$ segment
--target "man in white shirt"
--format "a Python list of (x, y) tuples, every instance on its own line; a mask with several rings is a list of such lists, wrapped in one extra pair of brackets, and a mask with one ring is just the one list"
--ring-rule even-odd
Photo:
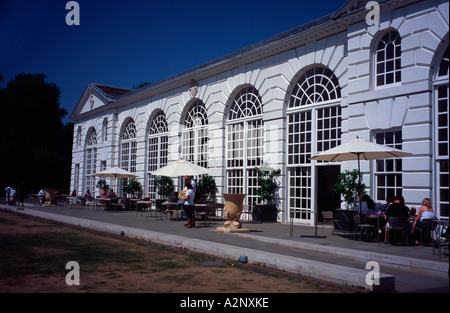
[(194, 192), (194, 199), (195, 197), (195, 196), (197, 188), (196, 183), (191, 177), (187, 176), (185, 176), (185, 184), (190, 183), (191, 183), (193, 192)]

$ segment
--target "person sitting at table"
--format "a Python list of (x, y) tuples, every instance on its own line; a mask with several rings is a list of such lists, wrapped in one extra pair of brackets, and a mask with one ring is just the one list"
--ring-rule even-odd
[(117, 196), (113, 189), (109, 189), (108, 191), (107, 198), (109, 198), (113, 199), (117, 197)]
[(396, 196), (393, 199), (393, 203), (389, 205), (383, 218), (387, 221), (385, 229), (385, 238), (384, 243), (388, 244), (388, 235), (389, 223), (388, 221), (390, 217), (402, 217), (409, 218), (409, 211), (407, 207), (403, 204), (402, 205), (401, 199), (404, 197)]
[(403, 206), (405, 206), (408, 211), (409, 215), (411, 215), (411, 209), (407, 206), (405, 204), (405, 200), (403, 196), (399, 196), (400, 202)]
[(416, 227), (421, 228), (423, 227), (422, 222), (425, 218), (426, 219), (430, 220), (435, 219), (435, 214), (432, 207), (430, 198), (424, 198), (422, 201), (422, 206), (421, 206), (417, 215), (413, 223), (411, 231), (411, 235), (415, 240), (415, 244), (419, 244), (419, 239), (418, 241), (417, 233), (415, 233), (415, 229)]
[(386, 209), (390, 206), (389, 205), (393, 203), (393, 198), (391, 196), (387, 196), (389, 197), (386, 197), (386, 203), (382, 206), (381, 210), (383, 214), (388, 210)]
[(88, 188), (87, 192), (86, 192), (81, 200), (82, 201), (82, 205), (84, 205), (88, 203), (92, 200), (92, 195), (89, 189)]
[(195, 195), (193, 191), (193, 187), (192, 187), (191, 183), (186, 183), (186, 187), (187, 189), (185, 193), (184, 206), (184, 211), (186, 212), (187, 218), (187, 225), (185, 225), (185, 227), (190, 228), (194, 227), (194, 220), (193, 222), (194, 216), (194, 199)]
[(75, 190), (74, 189), (70, 195), (70, 199), (69, 200), (71, 204), (74, 204), (78, 206), (80, 203), (80, 201), (77, 196), (77, 191)]
[[(367, 215), (365, 216), (371, 215), (375, 213), (375, 204), (373, 200), (371, 199), (369, 195), (363, 195), (362, 198), (362, 208), (361, 213)], [(357, 212), (360, 212), (359, 203), (356, 208)]]

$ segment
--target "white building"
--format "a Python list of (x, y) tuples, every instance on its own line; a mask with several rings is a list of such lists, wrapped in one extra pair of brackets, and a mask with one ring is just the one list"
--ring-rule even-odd
[(97, 193), (93, 174), (111, 166), (119, 166), (137, 174), (146, 192), (153, 193), (150, 171), (182, 158), (210, 168), (220, 192), (247, 193), (246, 202), (259, 201), (254, 195), (256, 186), (254, 168), (264, 163), (282, 169), (278, 221), (287, 221), (289, 210), (294, 210), (296, 223), (312, 223), (314, 210), (327, 208), (333, 202), (331, 188), (339, 172), (357, 167), (355, 162), (323, 163), (309, 160), (310, 156), (357, 137), (396, 147), (413, 154), (402, 159), (362, 162), (363, 179), (370, 197), (382, 203), (388, 194), (403, 194), (407, 205), (418, 207), (424, 197), (431, 198), (438, 216), (447, 218), (449, 213), (449, 49), (449, 2), (445, 0), (395, 0), (379, 2), (379, 24), (366, 22), (366, 16), (376, 12), (366, 8), (367, 1), (348, 1), (339, 11), (178, 75), (133, 91), (96, 84), (89, 84), (70, 117), (75, 122), (72, 166), (71, 189), (83, 193), (88, 189)]

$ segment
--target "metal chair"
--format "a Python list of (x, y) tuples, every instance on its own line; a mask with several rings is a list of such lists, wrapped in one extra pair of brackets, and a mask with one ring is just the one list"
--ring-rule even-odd
[(112, 203), (112, 207), (114, 208), (114, 211), (118, 211), (119, 210), (124, 211), (126, 209), (127, 203), (126, 204), (127, 200), (128, 199), (118, 198), (117, 203)]
[[(216, 217), (218, 216), (221, 219), (225, 218), (224, 217), (224, 209), (225, 205), (222, 203), (215, 203), (214, 206), (214, 211), (213, 216)], [(219, 211), (219, 216), (218, 214)]]
[(420, 223), (420, 225), (415, 229), (418, 229), (420, 233), (420, 242), (421, 244), (425, 244), (426, 242), (427, 246), (431, 240), (432, 242), (432, 235), (434, 231), (433, 219), (423, 219)]
[(246, 215), (247, 215), (247, 222), (251, 221), (250, 220), (250, 217), (252, 214), (253, 213), (252, 206), (251, 204), (247, 205), (243, 205), (243, 209), (241, 215), (241, 216)]
[(363, 234), (364, 232), (365, 234), (367, 242), (369, 237), (370, 231), (374, 234), (375, 234), (375, 226), (370, 224), (362, 223), (361, 223), (359, 214), (354, 214), (353, 216), (354, 218), (355, 226), (354, 241), (359, 228), (359, 239), (360, 241)]
[(390, 231), (401, 231), (402, 235), (402, 242), (404, 237), (405, 239), (406, 237), (406, 242), (408, 246), (408, 228), (409, 222), (408, 218), (404, 217), (390, 217), (389, 220), (388, 233), (388, 237), (387, 239), (389, 244), (390, 235)]
[(207, 220), (209, 225), (211, 222), (211, 215), (215, 214), (215, 208), (214, 203), (209, 203), (206, 205), (196, 205), (194, 211), (196, 216), (200, 216), (201, 218), (200, 220), (204, 221), (205, 223)]
[(449, 243), (448, 222), (443, 224), (442, 225), (440, 220), (433, 220), (433, 224), (434, 230), (432, 235), (433, 241), (433, 256), (435, 253), (435, 249), (437, 249), (439, 254), (439, 258), (441, 258), (441, 247), (445, 248), (443, 249), (445, 254), (445, 250), (449, 251)]
[(334, 234), (334, 222), (333, 211), (322, 211), (323, 222), (322, 226), (322, 235), (323, 233), (323, 232), (325, 224), (330, 224), (332, 228), (332, 234)]

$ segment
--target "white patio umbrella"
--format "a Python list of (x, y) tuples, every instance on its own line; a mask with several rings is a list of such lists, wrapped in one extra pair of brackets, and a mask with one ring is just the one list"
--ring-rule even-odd
[(118, 167), (113, 167), (100, 172), (99, 172), (93, 175), (95, 176), (100, 177), (121, 178), (135, 178), (139, 176), (135, 174), (124, 170)]
[[(401, 150), (374, 143), (361, 139), (357, 138), (333, 148), (319, 153), (311, 158), (311, 160), (334, 161), (347, 161), (358, 160), (359, 182), (361, 185), (360, 160), (372, 160), (402, 157), (410, 155), (412, 154)], [(361, 194), (359, 195), (360, 209), (360, 217), (361, 215), (362, 203)]]
[(106, 178), (114, 178), (115, 180), (115, 186), (117, 186), (117, 178), (135, 178), (139, 176), (135, 174), (122, 169), (118, 167), (112, 167), (101, 172), (95, 173), (93, 176), (101, 177)]
[(208, 169), (189, 162), (184, 160), (179, 160), (157, 170), (151, 172), (152, 175), (159, 176), (179, 177), (180, 176), (192, 176), (201, 175), (209, 173)]

